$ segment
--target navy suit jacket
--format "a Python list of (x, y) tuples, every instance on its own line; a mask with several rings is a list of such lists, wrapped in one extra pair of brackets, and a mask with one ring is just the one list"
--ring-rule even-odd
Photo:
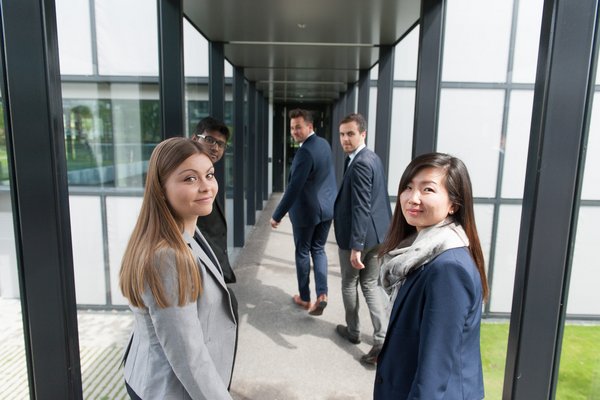
[(480, 345), (480, 323), (482, 307), (482, 287), (479, 273), (468, 249), (464, 247), (445, 251), (429, 263), (410, 274), (400, 288), (392, 310), (386, 338), (378, 360), (374, 392), (374, 400), (401, 399), (445, 400), (468, 399), (482, 399), (484, 395)]
[(381, 243), (386, 235), (392, 216), (390, 200), (388, 195), (384, 169), (380, 158), (372, 151), (365, 147), (356, 154), (345, 173), (335, 202), (334, 217), (334, 225), (336, 240), (339, 248), (346, 250), (360, 250), (369, 249)]
[(272, 217), (276, 221), (280, 221), (288, 211), (292, 225), (299, 227), (313, 226), (333, 218), (333, 206), (336, 194), (336, 184), (332, 161), (331, 148), (329, 144), (325, 139), (313, 134), (304, 141), (294, 157), (290, 171), (289, 182), (284, 194)]

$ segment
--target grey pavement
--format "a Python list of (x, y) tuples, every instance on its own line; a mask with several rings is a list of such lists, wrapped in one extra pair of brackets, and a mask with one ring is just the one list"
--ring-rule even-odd
[[(328, 280), (329, 286), (329, 303), (322, 316), (313, 317), (293, 303), (292, 296), (297, 293), (297, 286), (291, 225), (288, 218), (284, 218), (278, 229), (272, 229), (268, 221), (281, 195), (275, 193), (267, 203), (246, 240), (246, 246), (236, 253), (234, 267), (238, 280), (232, 287), (238, 299), (240, 316), (238, 349), (231, 390), (234, 400), (332, 400), (372, 398), (374, 368), (361, 365), (359, 358), (368, 352), (372, 344), (372, 327), (366, 305), (361, 295), (362, 344), (354, 345), (339, 337), (335, 331), (336, 324), (345, 324), (340, 285), (341, 281), (338, 256), (332, 228), (326, 250), (329, 260)], [(130, 311), (93, 311), (79, 310), (78, 315), (83, 391), (84, 399), (126, 399), (120, 365), (122, 352), (130, 333), (132, 318)], [(0, 334), (0, 399), (28, 399), (27, 380), (19, 300), (0, 299), (0, 313), (3, 319)], [(314, 282), (311, 275), (311, 288), (314, 294)]]
[[(240, 322), (239, 345), (232, 385), (232, 394), (235, 399), (278, 399), (285, 400), (308, 399), (314, 400), (371, 399), (375, 373), (374, 368), (363, 366), (358, 360), (371, 349), (373, 330), (366, 305), (361, 295), (362, 344), (353, 345), (337, 335), (335, 331), (336, 324), (345, 324), (341, 292), (341, 279), (337, 249), (332, 228), (326, 249), (329, 262), (328, 274), (329, 303), (322, 316), (314, 317), (293, 303), (292, 296), (298, 292), (294, 259), (294, 248), (290, 221), (286, 216), (277, 229), (270, 228), (269, 219), (281, 195), (273, 195), (263, 211), (245, 246), (236, 258), (235, 271), (239, 282), (232, 286), (240, 305)], [(314, 299), (314, 281), (311, 274), (311, 289)]]

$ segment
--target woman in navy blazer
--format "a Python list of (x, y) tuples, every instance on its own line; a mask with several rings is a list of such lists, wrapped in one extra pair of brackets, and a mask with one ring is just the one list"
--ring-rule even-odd
[(231, 400), (228, 388), (232, 373), (236, 332), (236, 323), (229, 294), (217, 258), (196, 226), (198, 216), (209, 215), (218, 189), (212, 162), (199, 143), (183, 138), (171, 138), (160, 143), (154, 150), (150, 159), (142, 207), (135, 227), (125, 252), (120, 273), (120, 287), (134, 314), (134, 332), (125, 356), (124, 374), (128, 393), (132, 399), (188, 399)]
[(442, 153), (430, 153), (415, 158), (407, 167), (400, 181), (397, 202), (391, 227), (379, 253), (382, 260), (381, 283), (392, 299), (392, 307), (386, 339), (378, 359), (374, 391), (374, 399), (402, 399), (482, 399), (484, 394), (480, 347), (480, 324), (482, 303), (488, 294), (483, 255), (475, 224), (471, 184), (465, 165), (457, 158)]

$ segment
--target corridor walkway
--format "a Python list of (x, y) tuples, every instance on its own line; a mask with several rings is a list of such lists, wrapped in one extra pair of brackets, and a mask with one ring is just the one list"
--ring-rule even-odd
[[(276, 230), (270, 227), (269, 219), (281, 196), (275, 194), (266, 205), (245, 247), (237, 257), (235, 270), (239, 281), (233, 287), (240, 305), (240, 324), (239, 347), (232, 385), (232, 391), (234, 399), (322, 400), (371, 399), (375, 372), (373, 368), (363, 366), (358, 360), (372, 345), (372, 329), (366, 305), (361, 297), (361, 318), (363, 329), (362, 344), (354, 345), (339, 337), (335, 331), (336, 324), (345, 324), (341, 292), (341, 280), (337, 250), (332, 227), (326, 251), (329, 259), (328, 281), (329, 289), (329, 303), (322, 316), (312, 317), (292, 302), (292, 296), (297, 293), (297, 285), (291, 224), (287, 216)], [(314, 297), (314, 281), (311, 274), (311, 288)]]
[[(238, 282), (232, 286), (238, 299), (240, 316), (239, 345), (231, 390), (234, 400), (326, 400), (371, 399), (375, 370), (364, 366), (357, 360), (370, 349), (372, 328), (365, 303), (361, 297), (361, 318), (364, 330), (361, 345), (352, 345), (335, 334), (335, 325), (345, 322), (341, 295), (339, 263), (332, 229), (327, 247), (329, 262), (329, 304), (321, 317), (312, 317), (292, 302), (292, 297), (297, 291), (291, 224), (286, 216), (277, 230), (270, 228), (269, 219), (280, 197), (276, 193), (267, 203), (247, 240), (247, 245), (239, 251), (234, 266)], [(78, 317), (84, 399), (103, 400), (126, 399), (120, 364), (122, 352), (131, 330), (131, 313), (127, 311), (94, 311), (78, 310)], [(0, 399), (29, 399), (19, 300), (1, 299), (0, 304), (3, 325), (0, 331)], [(315, 289), (311, 275), (311, 290)]]

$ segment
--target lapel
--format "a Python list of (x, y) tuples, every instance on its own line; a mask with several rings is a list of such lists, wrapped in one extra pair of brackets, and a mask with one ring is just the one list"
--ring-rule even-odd
[(423, 271), (423, 267), (419, 267), (417, 271), (414, 271), (400, 288), (394, 303), (390, 316), (389, 326), (392, 326), (393, 321), (397, 318), (400, 309), (402, 309), (403, 303), (406, 299), (407, 294), (409, 293), (411, 288), (415, 283), (420, 275)]
[(225, 225), (226, 227), (226, 219), (225, 214), (223, 208), (217, 198), (215, 198), (213, 205), (213, 206), (217, 211), (221, 219)]
[(348, 167), (345, 173), (343, 174), (340, 186), (338, 191), (338, 195), (336, 197), (336, 202), (342, 191), (342, 189), (346, 183), (347, 179), (349, 182), (350, 178), (351, 170), (352, 170), (354, 166), (356, 161), (359, 160), (362, 155), (364, 155), (365, 151), (368, 148), (364, 147), (366, 148), (361, 149), (361, 151), (356, 154), (348, 166)]
[[(195, 241), (193, 237), (186, 232), (184, 232), (183, 235), (184, 239), (190, 247), (194, 255), (206, 268), (215, 278), (224, 289), (227, 290), (223, 275), (219, 267), (215, 265), (202, 249), (199, 244)], [(196, 233), (204, 243), (206, 248), (210, 249), (212, 257), (216, 260), (217, 259), (209, 245), (198, 229), (196, 227)]]

